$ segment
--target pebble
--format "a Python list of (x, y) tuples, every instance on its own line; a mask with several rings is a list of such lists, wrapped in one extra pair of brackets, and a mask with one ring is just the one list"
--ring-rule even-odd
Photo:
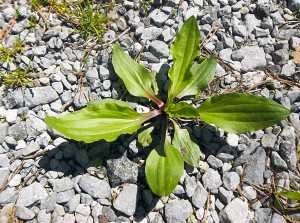
[(239, 198), (235, 198), (223, 209), (221, 210), (219, 215), (221, 223), (222, 222), (226, 222), (237, 223), (246, 222), (248, 214), (248, 206), (246, 202), (244, 202)]
[(136, 209), (138, 194), (138, 186), (134, 184), (127, 184), (129, 185), (124, 185), (121, 192), (117, 197), (113, 204), (114, 208), (119, 211), (123, 213), (128, 216), (132, 216), (135, 213)]
[(149, 47), (149, 51), (156, 57), (158, 58), (165, 57), (169, 57), (169, 48), (167, 44), (163, 42), (158, 40), (153, 40), (155, 41), (152, 41)]
[[(29, 156), (43, 150), (49, 151), (40, 158), (27, 160), (21, 170), (12, 179), (5, 190), (0, 193), (0, 222), (7, 218), (4, 212), (15, 201), (17, 205), (17, 217), (31, 223), (38, 222), (96, 222), (104, 219), (111, 222), (148, 222), (186, 222), (203, 221), (209, 191), (210, 208), (206, 222), (286, 222), (282, 216), (271, 212), (267, 207), (264, 198), (258, 200), (256, 191), (251, 186), (240, 183), (240, 176), (245, 175), (244, 181), (248, 181), (257, 186), (270, 181), (271, 176), (278, 176), (264, 167), (270, 167), (283, 178), (277, 184), (283, 186), (294, 178), (286, 171), (295, 169), (297, 164), (296, 143), (296, 134), (299, 125), (300, 97), (298, 88), (285, 89), (283, 85), (279, 84), (255, 93), (274, 100), (291, 109), (290, 122), (283, 121), (276, 127), (240, 135), (225, 133), (212, 126), (192, 126), (195, 137), (209, 148), (203, 147), (203, 155), (197, 168), (188, 168), (172, 194), (166, 198), (160, 199), (147, 187), (143, 170), (139, 168), (147, 152), (136, 147), (135, 139), (131, 139), (128, 150), (120, 147), (124, 154), (118, 158), (106, 157), (107, 162), (98, 168), (93, 168), (96, 156), (102, 156), (102, 148), (97, 153), (92, 144), (83, 149), (81, 144), (60, 138), (48, 129), (43, 119), (47, 116), (59, 114), (62, 105), (70, 101), (78, 83), (76, 73), (83, 72), (85, 76), (81, 96), (77, 95), (67, 110), (73, 111), (86, 106), (90, 98), (120, 98), (124, 90), (110, 63), (111, 57), (111, 48), (99, 49), (95, 48), (87, 58), (87, 67), (81, 65), (80, 61), (84, 55), (84, 49), (74, 49), (74, 45), (82, 45), (80, 34), (72, 32), (68, 24), (63, 24), (54, 12), (49, 14), (49, 29), (43, 33), (42, 28), (30, 29), (30, 16), (37, 17), (40, 28), (44, 25), (38, 14), (34, 13), (25, 0), (21, 0), (12, 6), (4, 6), (0, 14), (0, 24), (4, 27), (15, 14), (18, 8), (18, 17), (5, 43), (9, 47), (18, 36), (25, 41), (26, 45), (23, 52), (10, 62), (1, 64), (2, 70), (30, 67), (37, 77), (32, 88), (9, 89), (0, 98), (0, 189), (22, 161), (10, 162), (12, 156)], [(116, 41), (133, 57), (145, 46), (140, 56), (141, 64), (159, 73), (159, 86), (167, 91), (167, 73), (173, 61), (169, 51), (170, 45), (184, 21), (192, 16), (196, 16), (203, 40), (211, 29), (213, 21), (219, 21), (221, 27), (206, 46), (208, 50), (215, 51), (224, 59), (229, 60), (236, 73), (228, 75), (218, 63), (217, 74), (228, 87), (234, 87), (241, 74), (243, 75), (243, 86), (247, 88), (254, 87), (264, 81), (267, 76), (263, 69), (267, 66), (276, 73), (286, 78), (298, 80), (297, 66), (289, 56), (300, 43), (299, 30), (291, 24), (286, 24), (285, 21), (292, 21), (296, 18), (290, 14), (298, 8), (299, 0), (288, 0), (286, 9), (267, 0), (259, 0), (250, 5), (248, 1), (226, 0), (201, 0), (183, 1), (176, 13), (173, 9), (179, 5), (179, 0), (161, 1), (154, 1), (147, 15), (141, 14), (138, 9), (137, 1), (116, 0), (120, 5), (109, 13), (109, 17), (115, 19), (105, 32), (104, 40), (111, 41), (120, 33), (130, 27), (130, 31)], [(35, 181), (27, 184), (19, 192), (18, 187), (22, 181), (26, 180), (30, 173), (40, 167), (44, 168)], [(143, 99), (135, 107), (139, 113), (150, 112)], [(235, 197), (238, 185), (247, 202)], [(112, 146), (109, 142), (105, 149), (109, 150)], [(200, 171), (200, 180), (195, 176)], [(23, 114), (28, 113), (24, 120)]]
[(138, 165), (130, 160), (127, 157), (123, 156), (121, 158), (117, 159), (111, 159), (107, 160), (107, 169), (109, 177), (110, 183), (113, 187), (117, 186), (122, 183), (135, 183), (137, 182), (138, 172)]
[(186, 222), (187, 219), (192, 215), (193, 211), (192, 206), (189, 201), (185, 200), (175, 200), (175, 201), (168, 203), (165, 206), (165, 210), (164, 208), (166, 220), (168, 222), (176, 222), (181, 223)]
[(17, 217), (23, 220), (30, 220), (34, 218), (35, 217), (35, 213), (31, 210), (25, 207), (21, 206), (17, 206), (16, 211), (16, 217)]
[(48, 86), (43, 86), (45, 87), (37, 87), (29, 89), (25, 89), (24, 99), (26, 107), (32, 108), (39, 105), (42, 105), (50, 103), (58, 99), (59, 97), (57, 93), (52, 87)]
[(200, 184), (201, 185), (197, 187), (192, 197), (192, 203), (195, 207), (200, 208), (204, 208), (205, 205), (208, 197), (208, 193), (204, 187)]
[(159, 27), (160, 27), (168, 20), (169, 16), (170, 15), (165, 14), (165, 13), (158, 9), (156, 9), (152, 11), (149, 15), (150, 18), (153, 23)]
[(223, 184), (226, 189), (230, 191), (235, 191), (237, 187), (240, 183), (240, 179), (239, 175), (235, 172), (225, 172), (223, 175), (222, 182), (223, 180)]
[(110, 197), (110, 187), (108, 183), (104, 180), (101, 180), (95, 177), (87, 175), (85, 175), (81, 177), (78, 183), (78, 184), (82, 190), (83, 190), (90, 195), (95, 198), (106, 198)]
[(18, 197), (16, 205), (19, 206), (29, 207), (37, 202), (42, 200), (49, 196), (46, 190), (40, 183), (36, 182), (34, 182), (28, 186), (23, 188), (20, 192)]
[(208, 169), (208, 170), (202, 177), (203, 185), (205, 189), (211, 190), (216, 189), (222, 185), (221, 177), (220, 176), (218, 172), (212, 169)]

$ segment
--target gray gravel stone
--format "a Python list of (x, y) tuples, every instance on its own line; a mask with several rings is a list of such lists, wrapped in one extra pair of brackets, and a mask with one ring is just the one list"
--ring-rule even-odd
[(78, 183), (82, 190), (83, 190), (90, 195), (95, 198), (106, 198), (110, 197), (110, 188), (109, 184), (105, 181), (92, 176), (86, 175), (85, 175), (81, 177)]
[(53, 88), (49, 86), (44, 86), (46, 87), (37, 87), (28, 89), (25, 89), (24, 100), (25, 98), (25, 105), (30, 108), (40, 105), (48, 104), (58, 99), (59, 97), (57, 93)]
[(127, 184), (129, 185), (124, 185), (122, 190), (120, 194), (117, 197), (113, 205), (115, 209), (127, 215), (127, 216), (131, 216), (135, 213), (137, 205), (138, 195), (138, 186), (133, 184)]
[(74, 213), (76, 209), (76, 208), (80, 203), (80, 194), (77, 194), (75, 195), (69, 200), (67, 204), (69, 214), (70, 213)]
[(264, 134), (261, 140), (261, 144), (263, 148), (270, 149), (274, 148), (277, 138), (276, 135), (275, 135), (271, 133), (267, 134)]
[(56, 202), (59, 204), (68, 202), (71, 198), (75, 196), (75, 192), (72, 188), (71, 190), (69, 190), (58, 192), (56, 194)]
[(223, 175), (223, 184), (226, 189), (231, 191), (235, 191), (235, 190), (240, 183), (240, 179), (239, 175), (235, 172), (225, 172)]
[(17, 195), (17, 191), (14, 190), (16, 189), (9, 187), (8, 186), (5, 190), (0, 193), (0, 205), (4, 206), (5, 205), (10, 203), (15, 202)]
[(137, 182), (138, 172), (138, 165), (130, 160), (127, 157), (123, 156), (121, 158), (115, 159), (111, 159), (107, 160), (107, 169), (110, 182), (112, 187), (115, 187), (122, 183), (135, 183)]
[(79, 204), (76, 209), (75, 214), (76, 223), (77, 222), (88, 222), (88, 216), (89, 216), (91, 211), (89, 206), (85, 204)]
[(158, 40), (153, 40), (155, 41), (152, 41), (149, 47), (149, 51), (155, 56), (158, 58), (165, 57), (169, 57), (169, 48), (167, 44), (163, 42)]
[(271, 223), (286, 223), (286, 221), (283, 216), (278, 214), (279, 213), (273, 213)]
[(273, 151), (271, 155), (271, 162), (274, 166), (274, 167), (285, 170), (288, 170), (288, 167), (286, 163), (280, 156), (277, 152)]
[(14, 18), (14, 17), (16, 14), (16, 10), (14, 8), (10, 7), (6, 7), (3, 11), (2, 14), (4, 18), (5, 18), (7, 22), (13, 18)]
[(206, 189), (211, 190), (216, 189), (222, 185), (221, 177), (220, 176), (218, 172), (212, 169), (208, 169), (208, 170), (202, 177), (203, 185)]
[(141, 40), (155, 40), (161, 35), (162, 31), (160, 28), (154, 27), (141, 28), (143, 27), (139, 28), (136, 31), (137, 34), (140, 35)]
[(11, 110), (7, 110), (6, 115), (6, 122), (10, 123), (8, 124), (12, 124), (16, 123), (17, 119), (18, 111), (17, 109), (9, 109)]
[(185, 200), (175, 200), (175, 201), (168, 203), (165, 206), (165, 217), (167, 222), (170, 223), (185, 223), (188, 218), (190, 217), (193, 212), (192, 206), (189, 201)]
[(208, 197), (208, 193), (205, 188), (201, 185), (197, 187), (192, 197), (192, 203), (195, 207), (199, 208), (203, 208), (205, 204)]
[(276, 64), (283, 65), (289, 60), (289, 53), (287, 49), (281, 49), (276, 51), (272, 54), (272, 55), (274, 63)]
[(48, 196), (48, 194), (46, 190), (40, 183), (36, 182), (35, 182), (30, 185), (22, 189), (19, 194), (17, 202), (17, 206), (23, 206), (28, 207), (44, 199)]
[(23, 220), (30, 220), (34, 218), (35, 217), (35, 213), (31, 210), (25, 207), (21, 206), (17, 206), (16, 211), (16, 217), (17, 217)]
[(41, 134), (47, 131), (47, 126), (45, 122), (39, 118), (35, 117), (31, 117), (26, 119), (26, 125), (27, 129), (28, 139), (31, 139), (35, 138)]
[(5, 123), (0, 122), (0, 143), (1, 145), (4, 141), (4, 140), (8, 133), (9, 125), (8, 123), (4, 122)]
[(255, 222), (260, 223), (267, 223), (271, 222), (272, 214), (270, 209), (268, 208), (261, 208), (255, 211), (255, 215), (254, 218)]
[(241, 62), (243, 70), (247, 71), (250, 70), (258, 68), (262, 68), (266, 66), (266, 61), (265, 54), (263, 48), (256, 46), (246, 46), (237, 51), (244, 57)]
[(28, 145), (23, 149), (22, 150), (22, 155), (25, 156), (31, 155), (37, 152), (40, 148), (38, 144), (34, 143), (31, 143)]
[(229, 191), (222, 187), (219, 187), (218, 193), (218, 197), (221, 199), (224, 204), (229, 204), (232, 199), (234, 196), (232, 191)]
[(246, 222), (248, 214), (248, 206), (246, 202), (244, 202), (239, 198), (235, 198), (222, 210), (221, 210), (219, 215), (220, 219), (220, 223), (221, 222), (239, 223)]
[(283, 140), (280, 145), (280, 153), (281, 157), (285, 160), (287, 164), (290, 169), (295, 169), (296, 167), (297, 157), (296, 153), (295, 138), (295, 131), (293, 127), (288, 126), (284, 128), (280, 134), (280, 136)]
[(159, 27), (162, 26), (168, 19), (169, 17), (170, 16), (166, 14), (159, 9), (156, 9), (152, 11), (149, 15), (150, 18), (153, 23)]
[(64, 177), (60, 179), (55, 179), (53, 182), (53, 190), (56, 192), (60, 192), (68, 190), (73, 189), (73, 182), (70, 178), (66, 177)]
[(256, 190), (254, 189), (253, 188), (253, 187), (246, 185), (245, 184), (242, 188), (242, 192), (245, 197), (249, 200), (252, 200), (256, 198), (257, 194)]
[(186, 194), (188, 197), (192, 197), (194, 193), (196, 188), (197, 188), (197, 184), (195, 178), (196, 177), (191, 177), (188, 175), (187, 175), (184, 180), (184, 185), (186, 193)]
[(215, 169), (217, 169), (223, 166), (223, 162), (219, 159), (213, 156), (214, 155), (209, 155), (208, 159), (207, 157), (207, 163), (208, 161), (209, 165)]
[(8, 130), (9, 137), (10, 136), (14, 138), (21, 139), (26, 139), (27, 137), (27, 127), (25, 122), (23, 121), (18, 123), (17, 123), (11, 126)]
[(5, 167), (7, 168), (0, 168), (0, 177), (1, 175), (0, 180), (0, 188), (2, 188), (4, 186), (8, 179), (10, 174), (10, 172), (9, 168)]
[(37, 219), (38, 223), (51, 223), (51, 213), (47, 213), (46, 210), (40, 210), (38, 214)]
[(246, 161), (248, 158), (248, 162), (246, 162), (245, 167), (245, 172), (248, 180), (252, 183), (256, 185), (260, 185), (264, 183), (263, 174), (265, 170), (265, 162), (266, 154), (264, 149), (260, 147), (254, 152), (254, 153), (249, 156), (246, 157)]

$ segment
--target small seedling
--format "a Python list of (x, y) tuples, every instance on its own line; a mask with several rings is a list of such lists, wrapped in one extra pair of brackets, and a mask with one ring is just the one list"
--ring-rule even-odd
[(103, 13), (101, 13), (95, 0), (88, 0), (78, 1), (74, 3), (66, 2), (68, 1), (63, 1), (59, 3), (55, 0), (45, 0), (58, 14), (69, 22), (76, 26), (75, 31), (83, 35), (87, 38), (95, 37), (99, 40), (102, 40), (104, 32), (105, 34), (107, 24), (110, 20), (106, 15), (106, 11), (105, 9), (110, 7), (110, 4), (105, 5), (101, 5), (101, 9), (104, 9)]
[(0, 73), (0, 84), (2, 84), (6, 87), (4, 88), (10, 88), (27, 87), (32, 87), (32, 76), (29, 72), (29, 69), (23, 70), (22, 70), (18, 68), (16, 70), (12, 71), (11, 70), (6, 74)]
[(140, 0), (140, 9), (146, 14), (148, 14), (148, 12), (151, 6), (151, 1), (149, 0)]
[(13, 61), (16, 56), (17, 55), (22, 53), (24, 49), (24, 44), (25, 42), (19, 38), (17, 38), (12, 45), (12, 47), (10, 48), (5, 47), (2, 45), (0, 45), (0, 63), (8, 63), (12, 61)]
[[(200, 148), (191, 138), (188, 131), (180, 126), (178, 120), (199, 118), (206, 122), (220, 127), (229, 132), (237, 134), (262, 129), (277, 123), (289, 115), (290, 111), (281, 105), (269, 99), (252, 95), (232, 93), (214, 96), (204, 101), (201, 106), (197, 108), (183, 100), (187, 97), (195, 95), (204, 90), (214, 76), (217, 64), (215, 58), (211, 56), (199, 63), (193, 61), (200, 55), (200, 32), (195, 18), (193, 16), (185, 22), (171, 46), (170, 51), (173, 57), (173, 66), (169, 71), (170, 84), (166, 101), (162, 101), (158, 95), (159, 90), (154, 73), (149, 71), (135, 61), (116, 43), (113, 48), (112, 61), (116, 73), (123, 81), (129, 93), (134, 96), (146, 98), (153, 102), (154, 108), (148, 113), (140, 114), (133, 110), (127, 102), (113, 99), (108, 99), (93, 101), (85, 108), (67, 115), (60, 118), (52, 117), (44, 118), (47, 124), (70, 138), (88, 143), (94, 142), (103, 139), (109, 142), (116, 140), (122, 134), (131, 134), (137, 131), (143, 123), (148, 124), (157, 119), (158, 127), (154, 125), (147, 125), (145, 130), (139, 132), (138, 140), (145, 145), (151, 143), (151, 135), (153, 130), (161, 130), (161, 143), (151, 151), (146, 161), (145, 171), (148, 184), (154, 193), (161, 196), (167, 196), (173, 191), (179, 181), (184, 169), (184, 162), (196, 167), (200, 161)], [(168, 140), (167, 134), (171, 135), (172, 141)]]

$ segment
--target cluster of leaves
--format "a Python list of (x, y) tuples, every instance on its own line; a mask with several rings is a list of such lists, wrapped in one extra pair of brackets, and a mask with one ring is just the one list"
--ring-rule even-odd
[(10, 88), (27, 87), (32, 87), (32, 76), (29, 72), (29, 69), (23, 70), (22, 70), (19, 68), (15, 69), (17, 70), (8, 70), (10, 71), (6, 74), (0, 73), (0, 84), (2, 84), (7, 88), (12, 87)]
[(151, 1), (149, 0), (140, 0), (139, 5), (140, 3), (140, 9), (146, 14), (147, 14), (151, 6)]
[[(129, 93), (134, 96), (146, 98), (152, 101), (155, 108), (148, 113), (140, 114), (131, 109), (128, 103), (113, 99), (100, 100), (89, 103), (87, 107), (79, 111), (74, 112), (60, 118), (48, 117), (45, 120), (47, 124), (70, 138), (88, 143), (103, 139), (110, 142), (116, 140), (120, 134), (131, 134), (138, 130), (144, 122), (150, 122), (155, 118), (160, 119), (158, 128), (148, 124), (149, 128), (140, 132), (137, 139), (148, 146), (151, 141), (151, 134), (154, 129), (160, 129), (162, 133), (160, 144), (152, 150), (147, 159), (145, 169), (147, 181), (152, 191), (161, 196), (169, 195), (176, 186), (184, 170), (184, 162), (196, 167), (199, 163), (200, 148), (191, 138), (188, 131), (180, 127), (177, 120), (184, 118), (200, 118), (206, 122), (220, 127), (229, 132), (240, 133), (262, 129), (274, 124), (285, 118), (290, 114), (289, 110), (274, 101), (261, 97), (250, 95), (232, 93), (216, 96), (206, 100), (200, 107), (196, 108), (183, 100), (187, 97), (195, 95), (204, 90), (208, 83), (213, 79), (216, 68), (216, 61), (213, 55), (199, 63), (193, 61), (200, 55), (200, 32), (195, 18), (191, 17), (183, 25), (170, 49), (174, 62), (168, 74), (171, 82), (168, 92), (168, 97), (166, 101), (162, 101), (158, 96), (158, 86), (155, 79), (155, 74), (150, 72), (124, 52), (120, 46), (115, 44), (113, 48), (112, 62), (116, 73), (123, 81)], [(166, 137), (170, 128), (170, 135), (173, 136), (171, 142)]]
[(96, 4), (96, 0), (81, 0), (72, 2), (63, 0), (64, 1), (59, 2), (55, 0), (34, 0), (32, 4), (35, 8), (39, 8), (45, 5), (50, 5), (52, 9), (56, 10), (56, 13), (67, 21), (76, 26), (75, 31), (79, 33), (87, 38), (95, 37), (101, 41), (106, 30), (107, 25), (110, 20), (106, 15), (106, 9), (111, 8), (111, 4), (107, 4), (105, 5), (101, 3)]
[[(15, 69), (17, 70), (10, 70), (5, 74), (0, 72), (0, 84), (4, 85), (6, 89), (10, 87), (14, 88), (21, 87), (23, 86), (30, 87), (32, 86), (31, 76), (29, 73), (29, 68), (25, 70), (23, 70), (19, 68)], [(0, 47), (0, 63), (7, 63), (14, 62), (19, 55), (24, 51), (24, 47), (25, 41), (20, 39), (21, 38), (17, 38), (13, 43), (11, 47), (4, 47), (2, 44)]]
[(12, 45), (11, 47), (6, 47), (2, 45), (0, 45), (0, 63), (8, 63), (13, 61), (16, 56), (17, 55), (22, 53), (24, 49), (24, 40), (19, 39), (21, 38), (16, 38), (16, 39)]

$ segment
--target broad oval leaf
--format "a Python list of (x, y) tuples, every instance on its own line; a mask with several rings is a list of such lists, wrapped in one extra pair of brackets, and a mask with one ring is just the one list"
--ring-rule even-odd
[(275, 124), (289, 116), (290, 112), (287, 108), (269, 99), (262, 97), (251, 95), (245, 94), (231, 93), (218, 96), (215, 96), (205, 101), (198, 109), (200, 114), (200, 118), (206, 122), (217, 126), (229, 132), (237, 134), (253, 131), (266, 128)]
[(179, 151), (175, 148), (166, 140), (164, 149), (161, 145), (151, 151), (151, 152), (147, 159), (146, 164), (145, 170), (147, 181), (152, 191), (156, 194), (160, 196), (166, 196), (172, 193), (178, 183), (183, 172), (184, 166), (184, 162), (182, 157)]
[(138, 142), (144, 147), (145, 147), (149, 146), (152, 142), (152, 136), (151, 134), (154, 128), (154, 126), (152, 126), (148, 128), (139, 133), (138, 134)]
[(180, 102), (175, 104), (171, 102), (170, 102), (166, 105), (165, 112), (172, 118), (192, 118), (199, 117), (199, 113), (198, 110), (191, 105), (185, 102)]
[(155, 73), (150, 72), (145, 68), (132, 59), (129, 55), (124, 52), (120, 45), (116, 44), (113, 46), (112, 61), (114, 69), (117, 74), (123, 81), (129, 93), (135, 96), (140, 97), (145, 97), (154, 101), (157, 100), (155, 96), (158, 92), (158, 88), (155, 79)]
[(89, 103), (87, 107), (75, 112), (66, 115), (60, 118), (52, 117), (46, 117), (45, 122), (51, 127), (68, 137), (78, 141), (83, 141), (88, 143), (104, 139), (110, 142), (116, 140), (119, 135), (124, 134), (131, 134), (137, 130), (143, 122), (155, 116), (155, 110), (149, 113), (144, 114), (140, 114), (131, 109), (128, 103), (113, 99), (106, 99), (104, 100), (99, 100)]
[(190, 165), (195, 167), (199, 164), (200, 160), (200, 149), (198, 145), (191, 140), (188, 130), (184, 129), (180, 129), (180, 127), (174, 122), (175, 131), (174, 133), (174, 137), (172, 141), (172, 145), (180, 151), (183, 157), (184, 161)]
[(168, 92), (169, 97), (173, 99), (182, 91), (184, 90), (187, 85), (191, 83), (193, 76), (190, 70), (191, 65), (194, 58), (200, 54), (200, 49), (199, 45), (200, 41), (200, 33), (198, 27), (197, 22), (194, 16), (192, 16), (185, 22), (180, 30), (171, 46), (170, 51), (173, 57), (173, 67), (169, 71), (169, 75), (171, 82)]
[(198, 93), (199, 91), (203, 91), (206, 87), (213, 79), (215, 75), (217, 64), (215, 57), (212, 55), (199, 64), (193, 64), (190, 70), (193, 76), (193, 81), (187, 85), (183, 91), (176, 97), (180, 98), (190, 95), (194, 95)]

